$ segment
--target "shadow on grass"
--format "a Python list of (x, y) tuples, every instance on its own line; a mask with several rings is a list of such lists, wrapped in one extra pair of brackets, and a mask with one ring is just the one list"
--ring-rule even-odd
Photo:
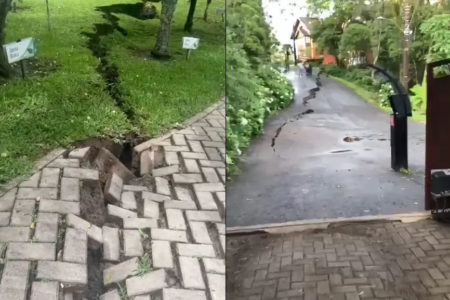
[(110, 15), (113, 13), (124, 14), (137, 19), (141, 20), (145, 20), (149, 19), (141, 15), (141, 11), (143, 7), (143, 2), (137, 2), (139, 3), (129, 4), (115, 4), (107, 6), (100, 6), (96, 9), (108, 15)]

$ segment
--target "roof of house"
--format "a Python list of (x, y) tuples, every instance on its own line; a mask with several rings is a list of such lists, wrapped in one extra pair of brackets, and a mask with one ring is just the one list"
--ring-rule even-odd
[(310, 33), (312, 28), (311, 26), (313, 21), (317, 20), (317, 18), (305, 17), (299, 17), (301, 24), (300, 26), (304, 28)]

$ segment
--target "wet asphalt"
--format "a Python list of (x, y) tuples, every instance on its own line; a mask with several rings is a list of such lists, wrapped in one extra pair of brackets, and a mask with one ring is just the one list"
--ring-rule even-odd
[[(293, 69), (285, 75), (293, 82), (296, 96), (293, 104), (267, 121), (262, 135), (256, 138), (243, 156), (239, 174), (233, 177), (227, 186), (227, 227), (255, 225), (312, 219), (351, 217), (424, 211), (424, 201), (425, 124), (411, 121), (408, 123), (409, 176), (391, 170), (390, 145), (390, 119), (389, 115), (364, 101), (350, 89), (327, 77), (321, 76), (322, 85), (314, 97), (304, 106), (303, 98), (309, 96), (309, 90), (316, 87), (314, 78), (308, 77), (299, 69)], [(351, 137), (350, 142), (343, 141), (347, 137)]]

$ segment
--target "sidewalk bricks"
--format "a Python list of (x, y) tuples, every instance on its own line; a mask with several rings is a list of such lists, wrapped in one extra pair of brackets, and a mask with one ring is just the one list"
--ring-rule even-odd
[(135, 296), (150, 293), (154, 291), (162, 289), (167, 287), (166, 276), (166, 272), (163, 268), (159, 270), (150, 272), (142, 276), (132, 277), (126, 280), (126, 285), (128, 296)]
[(201, 174), (195, 174), (188, 173), (184, 174), (173, 174), (173, 181), (176, 183), (198, 183), (203, 181)]
[(205, 284), (203, 280), (202, 273), (199, 262), (197, 258), (187, 257), (180, 257), (179, 260), (181, 272), (183, 280), (183, 285), (185, 288), (200, 289), (205, 289)]
[(171, 175), (172, 174), (179, 172), (179, 165), (177, 164), (175, 165), (173, 165), (156, 169), (153, 169), (152, 174), (154, 177)]
[(203, 257), (212, 257), (212, 258), (216, 257), (216, 255), (214, 249), (212, 245), (192, 244), (183, 244), (177, 243), (177, 247), (178, 253), (182, 256)]
[(173, 259), (171, 250), (170, 243), (169, 241), (164, 241), (154, 240), (151, 242), (152, 248), (152, 257), (153, 267), (158, 268), (173, 268)]
[(28, 188), (22, 187), (18, 189), (17, 198), (18, 199), (34, 199), (38, 198), (47, 199), (57, 199), (57, 188)]
[(162, 202), (171, 200), (170, 196), (162, 195), (150, 192), (142, 192), (142, 197), (144, 201), (149, 201), (147, 200), (158, 202)]
[(99, 180), (99, 172), (96, 170), (92, 169), (74, 168), (66, 167), (63, 172), (63, 176), (65, 177), (69, 177), (78, 178), (84, 180)]
[(223, 259), (208, 258), (204, 258), (202, 259), (205, 267), (206, 272), (209, 273), (225, 274), (225, 260)]
[(190, 159), (184, 159), (184, 164), (187, 172), (190, 173), (199, 173), (200, 171), (199, 167), (196, 160)]
[(10, 221), (11, 213), (9, 212), (0, 212), (0, 226), (4, 226), (8, 225)]
[(207, 279), (209, 288), (211, 295), (212, 300), (225, 300), (225, 277), (224, 275), (212, 274), (207, 274)]
[(191, 210), (196, 209), (196, 203), (193, 201), (184, 201), (174, 200), (164, 201), (164, 206), (166, 209), (171, 208), (187, 210)]
[(123, 225), (124, 229), (133, 229), (152, 228), (156, 228), (158, 227), (158, 223), (156, 219), (146, 218), (127, 218), (123, 220)]
[(26, 241), (29, 239), (30, 233), (30, 227), (0, 227), (0, 241), (5, 242), (15, 242)]
[(105, 188), (105, 198), (109, 203), (113, 203), (115, 204), (120, 202), (123, 185), (123, 181), (121, 177), (115, 173), (112, 173), (111, 177), (110, 177), (106, 183)]
[(56, 261), (38, 261), (37, 268), (37, 273), (36, 278), (42, 280), (56, 281), (61, 282), (68, 287), (82, 287), (87, 285), (87, 265)]
[(127, 277), (132, 276), (135, 271), (138, 267), (138, 258), (134, 257), (105, 269), (103, 272), (103, 281), (105, 286), (110, 285), (108, 284), (119, 282), (126, 279)]
[(41, 171), (38, 171), (27, 180), (19, 184), (19, 187), (32, 187), (37, 188), (39, 184), (41, 173)]
[(132, 210), (136, 210), (137, 209), (137, 205), (135, 196), (134, 192), (126, 191), (127, 192), (123, 192), (121, 198), (121, 206), (126, 209)]
[(11, 211), (14, 205), (14, 202), (17, 191), (17, 188), (13, 188), (15, 189), (12, 189), (0, 197), (0, 211)]
[(80, 180), (77, 178), (69, 178), (63, 177), (61, 180), (61, 196), (60, 194), (61, 200), (68, 201), (80, 201)]
[(175, 242), (187, 242), (187, 236), (185, 231), (181, 231), (166, 229), (161, 229), (151, 229), (151, 238), (154, 240), (163, 240)]
[(60, 169), (58, 168), (43, 168), (39, 187), (57, 187), (59, 182), (59, 177)]
[(12, 242), (8, 244), (6, 255), (7, 260), (55, 260), (56, 252), (54, 243), (42, 243), (20, 242)]
[(197, 183), (199, 184), (194, 184), (194, 188), (196, 192), (220, 192), (225, 190), (224, 185), (221, 183)]
[(199, 203), (202, 210), (216, 210), (218, 209), (212, 193), (210, 192), (196, 192), (196, 195)]
[(221, 222), (221, 218), (218, 212), (216, 211), (199, 211), (188, 210), (186, 213), (188, 220), (193, 221), (206, 221), (217, 222)]
[(39, 206), (39, 211), (46, 212), (55, 213), (59, 213), (64, 215), (69, 214), (79, 215), (80, 213), (80, 203), (78, 202), (63, 201), (57, 200), (41, 200)]
[(62, 158), (57, 158), (59, 159), (56, 159), (49, 164), (48, 167), (55, 168), (66, 168), (64, 167), (79, 168), (80, 166), (80, 162), (78, 159), (74, 158), (70, 158), (66, 159)]
[(143, 255), (143, 248), (140, 234), (138, 230), (123, 230), (124, 249), (124, 253), (126, 257), (141, 256)]
[(9, 299), (26, 300), (26, 296), (28, 281), (28, 276), (30, 268), (30, 261), (7, 261), (5, 265), (0, 283), (0, 299)]
[(67, 228), (65, 237), (63, 255), (63, 260), (68, 262), (72, 262), (76, 263), (85, 264), (87, 263), (87, 236), (86, 232), (78, 229)]
[(90, 147), (86, 147), (84, 148), (80, 148), (73, 150), (69, 153), (69, 158), (73, 158), (77, 159), (84, 160), (86, 159), (90, 150)]
[(129, 210), (124, 209), (120, 207), (110, 204), (108, 204), (107, 207), (107, 211), (108, 215), (116, 217), (123, 219), (128, 218), (135, 218), (137, 217), (137, 213)]
[(156, 190), (158, 194), (169, 195), (167, 196), (171, 195), (169, 183), (167, 179), (160, 177), (156, 177), (155, 180)]
[(35, 207), (35, 203), (37, 203), (33, 200), (16, 200), (11, 218), (11, 225), (18, 226), (29, 226), (32, 221), (33, 217), (33, 212)]
[(204, 291), (197, 291), (185, 289), (180, 289), (170, 288), (168, 289), (163, 289), (163, 299), (166, 300), (182, 300), (186, 299), (193, 300), (207, 300), (206, 295)]
[(208, 230), (204, 222), (190, 222), (189, 224), (193, 238), (196, 243), (205, 244), (213, 244), (208, 232)]
[(179, 230), (186, 230), (186, 225), (182, 211), (177, 209), (166, 209), (166, 214), (168, 226), (170, 229)]
[(118, 293), (117, 289), (115, 289), (110, 291), (106, 293), (105, 293), (100, 296), (100, 300), (121, 300), (119, 292)]
[(106, 261), (119, 261), (120, 255), (119, 229), (105, 226), (104, 225), (102, 229), (103, 241), (103, 259)]
[(86, 232), (89, 238), (93, 239), (99, 243), (103, 242), (102, 230), (98, 227), (72, 214), (70, 214), (66, 216), (67, 225)]
[(58, 300), (59, 298), (59, 286), (58, 282), (52, 281), (47, 282), (43, 281), (36, 281), (32, 283), (31, 295), (30, 300)]
[(159, 214), (160, 214), (159, 210), (159, 206), (158, 203), (148, 199), (144, 199), (144, 208), (143, 213), (144, 217), (156, 219), (159, 219)]

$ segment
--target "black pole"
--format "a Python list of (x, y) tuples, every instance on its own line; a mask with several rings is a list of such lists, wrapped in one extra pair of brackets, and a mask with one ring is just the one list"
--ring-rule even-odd
[(47, 14), (48, 32), (49, 31), (51, 31), (50, 16), (49, 5), (48, 0), (46, 0)]
[(23, 61), (21, 59), (20, 64), (22, 76), (22, 79), (25, 79), (25, 73)]

